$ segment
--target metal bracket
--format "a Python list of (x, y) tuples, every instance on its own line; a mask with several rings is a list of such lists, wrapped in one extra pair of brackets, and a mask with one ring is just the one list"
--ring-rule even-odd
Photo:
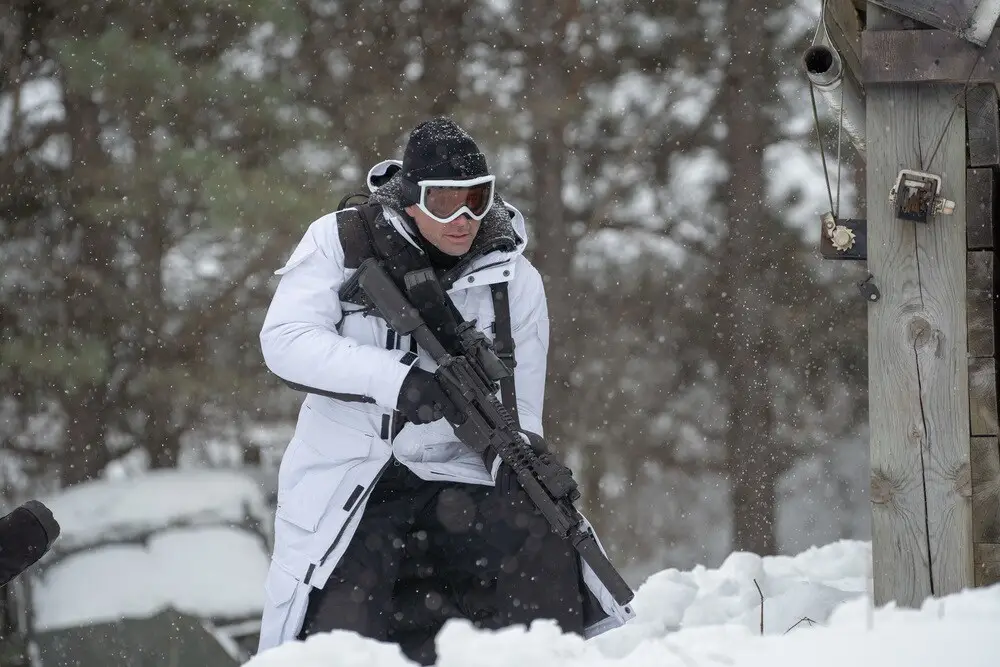
[(858, 287), (860, 292), (865, 299), (870, 302), (877, 302), (880, 298), (881, 294), (877, 287), (873, 281), (874, 277), (870, 272), (866, 279), (858, 283)]
[(867, 256), (867, 221), (863, 219), (849, 219), (839, 220), (834, 217), (832, 213), (828, 212), (821, 215), (821, 228), (820, 249), (823, 259), (846, 260), (865, 260)]
[(889, 193), (889, 201), (894, 207), (895, 216), (900, 219), (922, 223), (927, 223), (932, 215), (948, 215), (953, 213), (956, 202), (940, 197), (942, 178), (934, 174), (904, 169), (898, 173), (896, 180)]

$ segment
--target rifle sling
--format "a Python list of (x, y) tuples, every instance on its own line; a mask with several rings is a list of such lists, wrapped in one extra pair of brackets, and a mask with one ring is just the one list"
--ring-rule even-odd
[[(511, 324), (507, 282), (491, 284), (491, 289), (495, 315), (494, 326), (494, 349), (497, 355), (512, 371), (515, 367), (514, 346)], [(499, 380), (501, 392), (501, 402), (506, 406), (518, 429), (520, 424), (517, 406), (514, 374)]]
[[(381, 205), (365, 204), (340, 212), (341, 241), (345, 248), (345, 259), (350, 268), (356, 268), (366, 256), (374, 256), (401, 290), (406, 293), (404, 278), (408, 272), (429, 267), (425, 256), (403, 239), (381, 215)], [(495, 315), (494, 330), (494, 349), (500, 359), (512, 370), (516, 362), (508, 295), (508, 282), (491, 284), (492, 299)], [(414, 305), (448, 351), (457, 354), (458, 340), (454, 332), (464, 319), (445, 292), (445, 302), (455, 321), (450, 321), (445, 309), (429, 301)], [(514, 377), (500, 379), (501, 401), (519, 426)], [(363, 293), (358, 293), (360, 305), (369, 305)], [(404, 421), (398, 413), (394, 420), (399, 428)], [(345, 395), (344, 400), (352, 400)]]

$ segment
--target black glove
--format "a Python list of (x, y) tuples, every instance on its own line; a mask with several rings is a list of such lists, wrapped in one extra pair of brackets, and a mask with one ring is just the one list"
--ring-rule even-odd
[(396, 409), (406, 417), (408, 421), (414, 424), (426, 424), (447, 417), (450, 422), (461, 423), (465, 418), (448, 396), (434, 374), (414, 366), (404, 379), (398, 396)]
[[(537, 434), (519, 429), (518, 433), (522, 436), (544, 465), (565, 470), (567, 474), (572, 475), (571, 471), (564, 465), (552, 458), (547, 442)], [(505, 493), (509, 493), (520, 486), (515, 472), (503, 461), (498, 469), (496, 488)]]
[(60, 527), (50, 509), (37, 500), (30, 500), (3, 517), (0, 517), (0, 588), (5, 585), (41, 558), (51, 547), (59, 535)]

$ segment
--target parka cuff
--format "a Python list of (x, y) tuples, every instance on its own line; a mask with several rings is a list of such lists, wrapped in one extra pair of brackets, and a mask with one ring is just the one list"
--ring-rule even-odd
[(390, 352), (391, 356), (388, 363), (382, 364), (380, 370), (372, 374), (368, 395), (372, 397), (377, 404), (388, 409), (396, 409), (398, 398), (404, 379), (418, 359), (417, 355), (413, 352), (407, 351), (395, 350)]

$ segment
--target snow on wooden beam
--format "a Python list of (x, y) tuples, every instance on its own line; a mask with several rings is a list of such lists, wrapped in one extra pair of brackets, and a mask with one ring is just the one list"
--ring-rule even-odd
[(1000, 15), (1000, 0), (871, 0), (875, 4), (931, 26), (944, 30), (972, 43), (982, 46), (986, 44)]

